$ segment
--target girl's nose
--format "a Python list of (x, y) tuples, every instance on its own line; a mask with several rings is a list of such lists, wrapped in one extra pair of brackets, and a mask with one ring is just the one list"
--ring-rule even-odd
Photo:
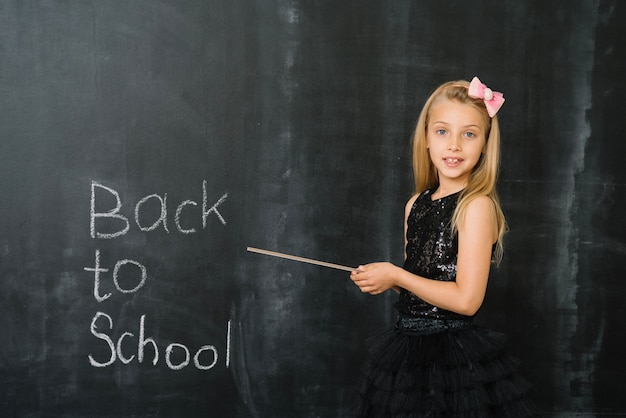
[(460, 150), (460, 140), (454, 136), (450, 139), (448, 149), (452, 151), (456, 151)]

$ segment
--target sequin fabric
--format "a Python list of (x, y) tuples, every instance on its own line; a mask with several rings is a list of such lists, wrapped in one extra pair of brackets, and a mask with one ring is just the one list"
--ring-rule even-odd
[[(407, 221), (407, 234), (406, 259), (404, 265), (404, 269), (417, 275), (434, 280), (447, 281), (456, 281), (456, 260), (458, 249), (458, 240), (456, 234), (452, 235), (450, 222), (455, 209), (460, 192), (433, 200), (432, 195), (434, 189), (430, 189), (421, 193), (411, 208)], [(401, 316), (438, 319), (470, 319), (472, 318), (439, 308), (424, 301), (409, 291), (402, 289), (396, 307)]]
[(396, 332), (411, 336), (426, 335), (436, 334), (436, 333), (464, 328), (470, 327), (472, 323), (471, 321), (462, 319), (439, 319), (416, 317), (406, 317), (399, 315), (395, 328)]

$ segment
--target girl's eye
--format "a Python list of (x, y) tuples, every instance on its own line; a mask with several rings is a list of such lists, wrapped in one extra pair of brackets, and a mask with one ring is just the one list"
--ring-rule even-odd
[(437, 135), (444, 135), (446, 134), (446, 130), (444, 129), (439, 129), (435, 130), (435, 132)]
[(468, 130), (465, 135), (469, 138), (475, 138), (476, 136), (477, 135), (473, 132), (469, 132)]

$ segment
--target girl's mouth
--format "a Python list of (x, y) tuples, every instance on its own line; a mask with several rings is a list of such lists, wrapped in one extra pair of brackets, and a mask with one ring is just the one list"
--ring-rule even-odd
[(463, 159), (459, 158), (443, 158), (444, 163), (449, 166), (451, 166), (453, 167), (458, 165), (463, 162)]

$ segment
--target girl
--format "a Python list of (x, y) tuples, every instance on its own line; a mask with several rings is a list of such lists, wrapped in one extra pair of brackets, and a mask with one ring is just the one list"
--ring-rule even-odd
[(372, 339), (372, 358), (357, 400), (357, 417), (519, 417), (531, 415), (531, 406), (525, 397), (529, 385), (516, 374), (517, 362), (504, 352), (505, 339), (502, 334), (472, 325), (472, 318), (482, 304), (486, 289), (491, 261), (498, 263), (502, 255), (502, 241), (506, 226), (495, 187), (499, 161), (500, 135), (496, 113), (504, 101), (502, 94), (489, 89), (475, 77), (472, 82), (456, 81), (445, 83), (434, 91), (421, 112), (413, 138), (413, 164), (416, 193), (407, 203), (405, 211), (405, 261), (402, 269), (389, 263), (376, 263), (360, 266), (350, 277), (362, 291), (375, 295), (392, 288), (399, 293), (397, 322), (394, 330), (387, 331)]

